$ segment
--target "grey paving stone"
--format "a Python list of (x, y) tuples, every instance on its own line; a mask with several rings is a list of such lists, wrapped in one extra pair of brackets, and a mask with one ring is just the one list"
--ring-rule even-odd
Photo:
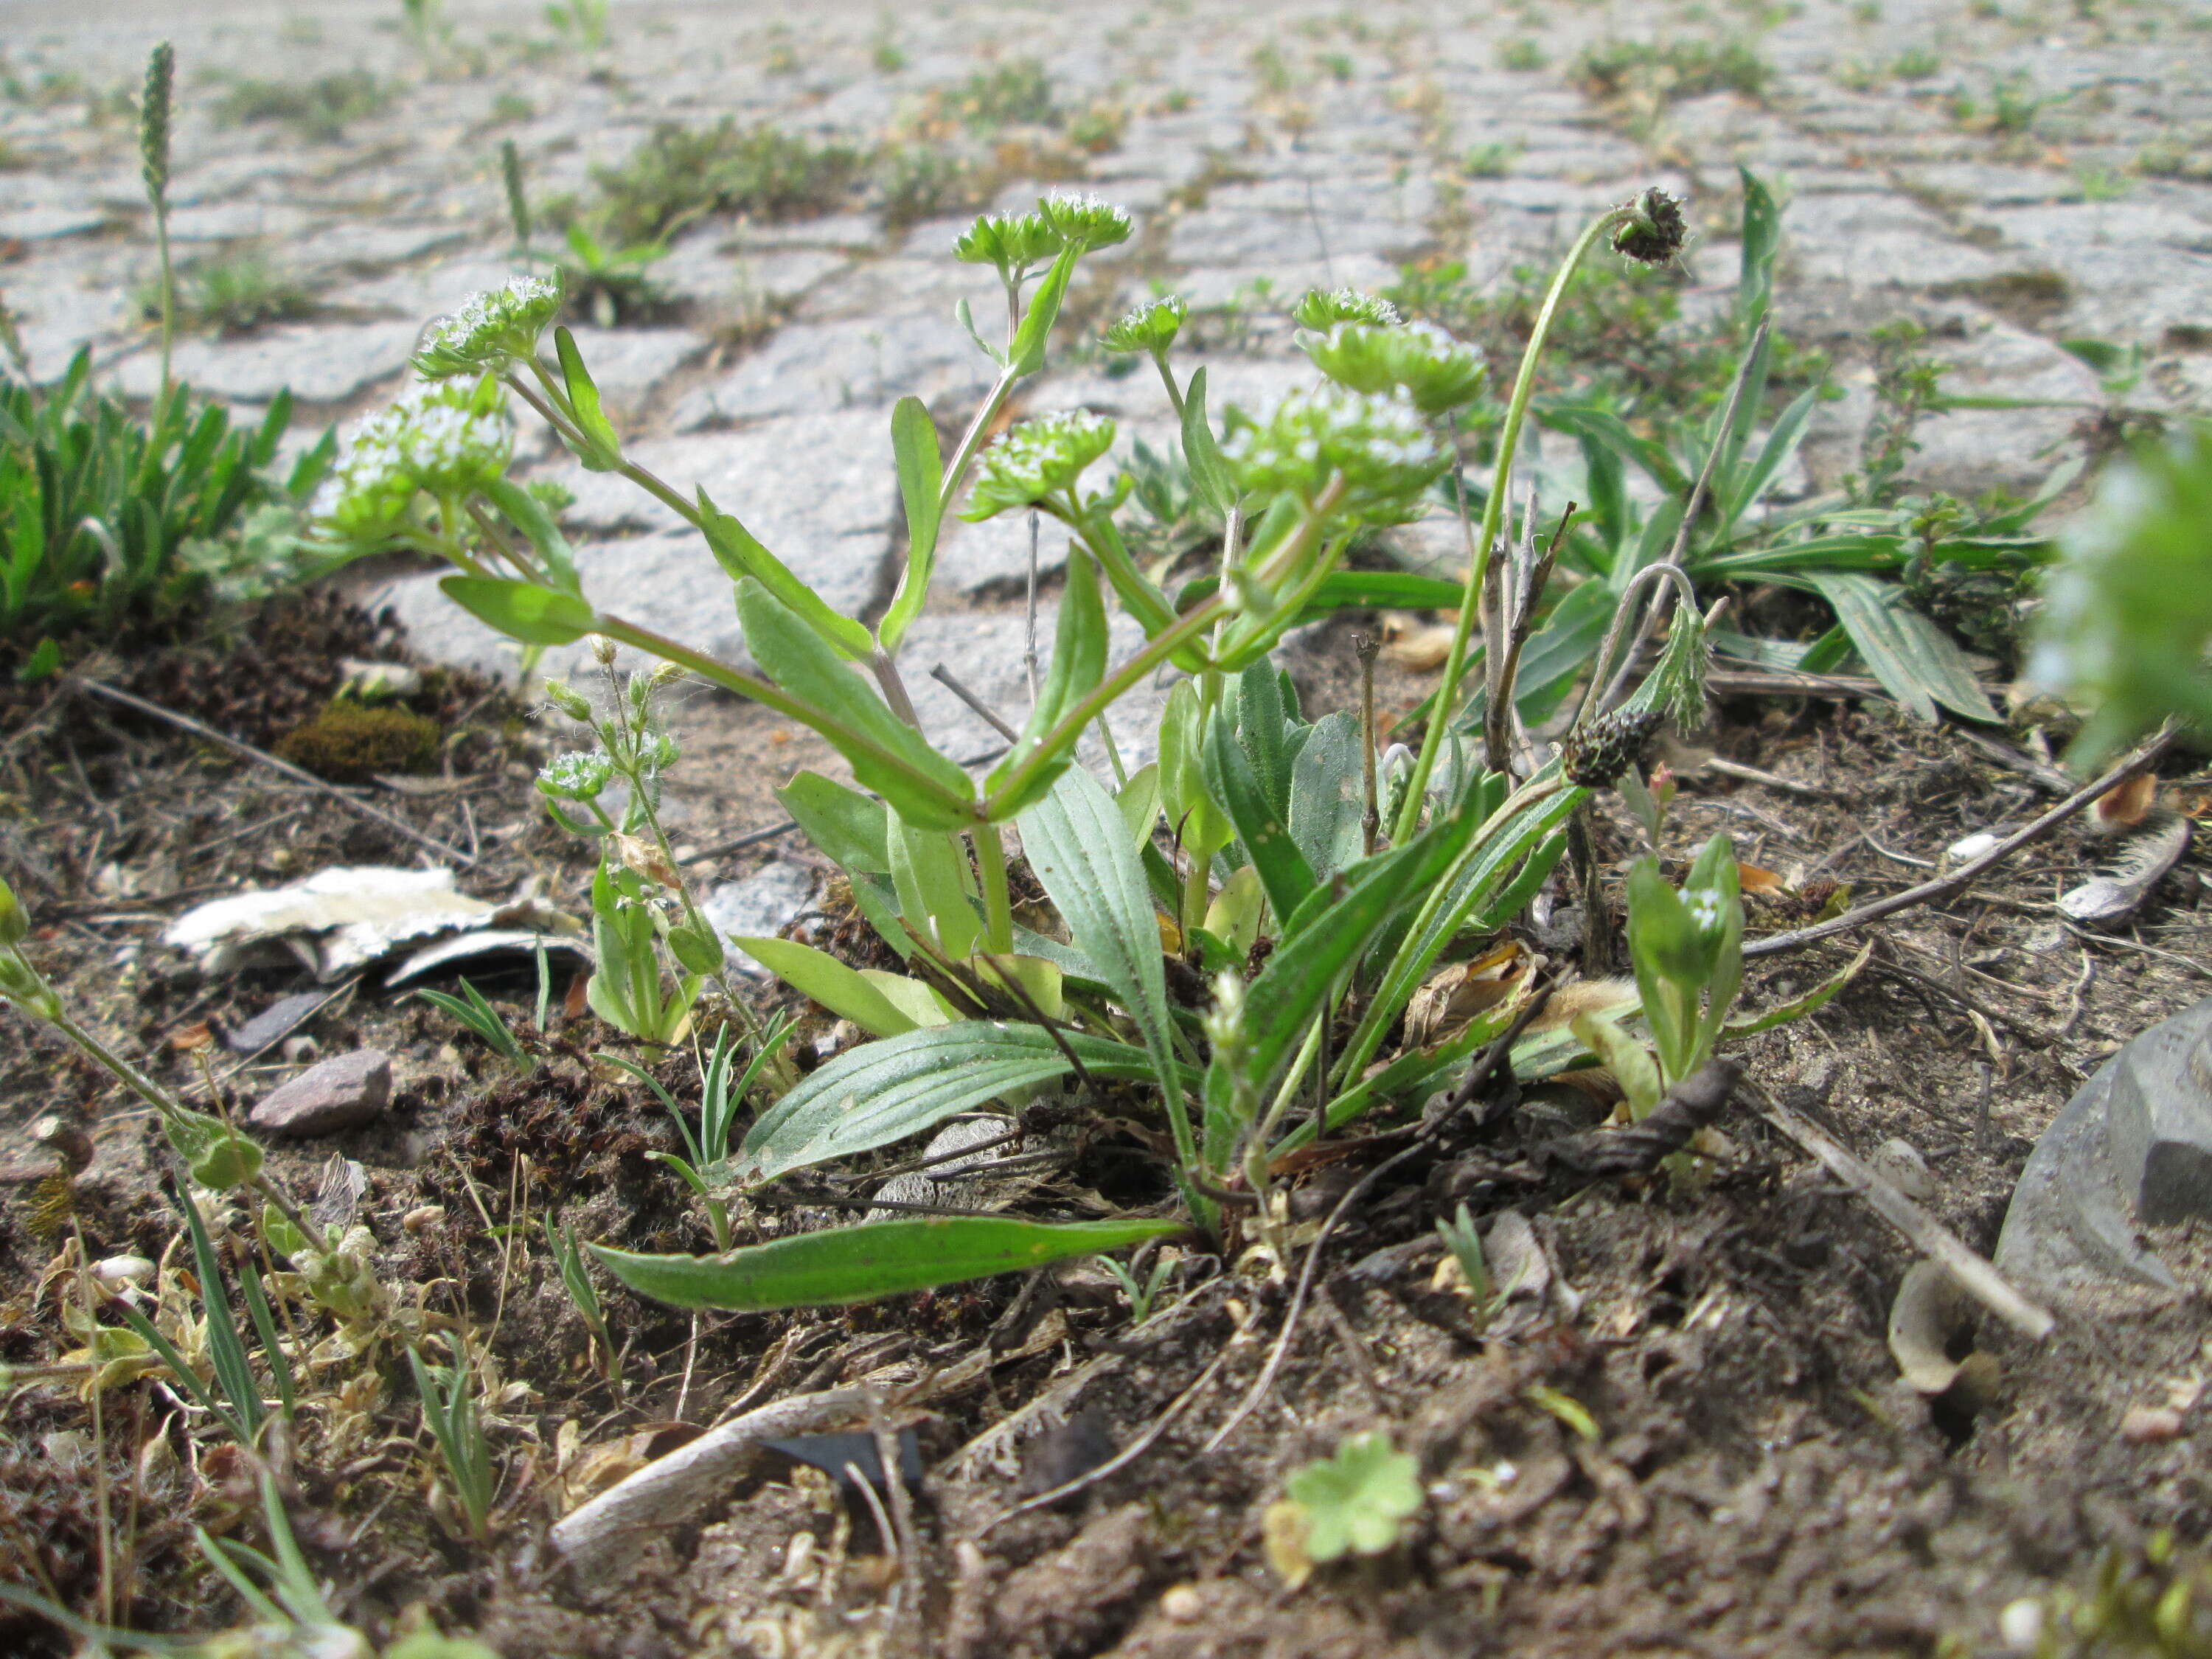
[[(715, 886), (702, 899), (700, 908), (709, 922), (723, 937), (774, 938), (783, 927), (803, 913), (812, 898), (817, 878), (812, 868), (790, 860), (777, 860), (740, 879)], [(740, 971), (766, 978), (769, 971), (744, 951), (732, 945), (728, 961)]]
[[(420, 325), (408, 320), (362, 323), (311, 323), (278, 326), (249, 337), (223, 340), (186, 338), (178, 342), (172, 355), (175, 377), (210, 395), (247, 403), (265, 403), (287, 386), (303, 403), (339, 403), (404, 369), (418, 337)], [(145, 349), (117, 364), (114, 377), (127, 394), (143, 398), (159, 390), (159, 353)]]
[(950, 318), (910, 317), (787, 325), (719, 380), (686, 394), (671, 410), (670, 424), (678, 433), (816, 410), (884, 406), (909, 393), (933, 403), (946, 398), (980, 398), (996, 378), (996, 367), (982, 356)]
[(1969, 313), (1966, 339), (1929, 341), (1930, 353), (1951, 366), (1943, 383), (1946, 394), (2050, 401), (2050, 409), (1949, 410), (1925, 416), (1914, 429), (1918, 449), (1908, 464), (1912, 475), (1936, 487), (1968, 496), (1995, 487), (2028, 492), (2075, 446), (2075, 428), (2103, 400), (2096, 374), (2081, 362), (2039, 337), (1990, 317)]
[(573, 331), (575, 341), (608, 411), (617, 418), (632, 416), (642, 408), (654, 390), (675, 371), (704, 353), (709, 343), (705, 336), (684, 328), (620, 328), (607, 330), (579, 326)]

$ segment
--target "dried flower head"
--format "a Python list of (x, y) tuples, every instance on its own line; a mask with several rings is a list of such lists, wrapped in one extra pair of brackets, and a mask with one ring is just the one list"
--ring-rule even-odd
[(1401, 389), (1422, 414), (1438, 414), (1471, 402), (1480, 391), (1487, 367), (1481, 356), (1437, 327), (1425, 322), (1388, 326), (1350, 321), (1337, 323), (1324, 332), (1300, 330), (1296, 340), (1322, 371), (1335, 382), (1358, 392), (1376, 393)]
[(1011, 508), (1037, 505), (1073, 485), (1079, 475), (1112, 446), (1116, 429), (1113, 420), (1085, 411), (1066, 411), (1038, 416), (1014, 426), (982, 454), (965, 520), (980, 521)]
[(1562, 768), (1567, 781), (1583, 788), (1611, 787), (1629, 769), (1638, 764), (1663, 715), (1658, 710), (1621, 708), (1589, 720), (1571, 730), (1561, 744)]
[(497, 370), (534, 352), (538, 337), (559, 313), (564, 297), (558, 275), (550, 279), (519, 275), (502, 287), (475, 295), (457, 314), (435, 319), (427, 328), (413, 360), (417, 371), (429, 380)]
[(995, 265), (1004, 278), (1055, 258), (1064, 246), (1064, 239), (1041, 211), (1021, 214), (984, 214), (954, 242), (954, 256), (963, 262)]
[(1652, 265), (1667, 262), (1680, 251), (1686, 237), (1686, 226), (1680, 203), (1656, 186), (1648, 188), (1622, 208), (1629, 216), (1613, 232), (1612, 244), (1614, 251), (1627, 258)]
[(1127, 210), (1097, 196), (1086, 193), (1041, 198), (1038, 210), (1047, 222), (1064, 240), (1086, 252), (1121, 244), (1131, 235), (1133, 223)]
[(1301, 328), (1321, 331), (1345, 321), (1385, 326), (1398, 325), (1402, 319), (1395, 307), (1385, 299), (1347, 287), (1332, 290), (1310, 289), (1291, 310), (1292, 320)]
[(1336, 514), (1372, 523), (1400, 522), (1415, 509), (1421, 492), (1448, 465), (1448, 453), (1403, 393), (1371, 396), (1328, 385), (1294, 392), (1283, 401), (1264, 424), (1238, 428), (1223, 447), (1245, 490), (1261, 495), (1288, 495), (1310, 505), (1340, 476), (1346, 487)]
[(1171, 345), (1188, 315), (1188, 303), (1179, 295), (1170, 295), (1139, 304), (1101, 336), (1101, 343), (1107, 351), (1117, 353), (1163, 353)]

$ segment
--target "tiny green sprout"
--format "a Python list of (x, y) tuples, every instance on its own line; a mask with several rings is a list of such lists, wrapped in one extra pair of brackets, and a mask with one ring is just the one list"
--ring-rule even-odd
[(410, 1346), (407, 1354), (426, 1425), (431, 1431), (448, 1478), (451, 1493), (466, 1522), (470, 1535), (479, 1543), (489, 1540), (490, 1511), (495, 1492), (496, 1474), (477, 1403), (478, 1382), (464, 1342), (454, 1339), (455, 1364), (452, 1368), (428, 1364)]
[(1492, 1285), (1480, 1234), (1464, 1202), (1461, 1202), (1453, 1218), (1439, 1218), (1435, 1224), (1437, 1234), (1459, 1266), (1478, 1310), (1490, 1308), (1492, 1299)]
[(1344, 485), (1337, 512), (1342, 518), (1369, 523), (1396, 523), (1418, 512), (1423, 491), (1449, 465), (1449, 453), (1409, 399), (1401, 394), (1378, 397), (1324, 386), (1289, 394), (1263, 424), (1240, 428), (1222, 447), (1246, 494), (1290, 497), (1310, 507), (1338, 478)]
[(1350, 321), (1335, 324), (1325, 332), (1300, 331), (1296, 340), (1325, 375), (1353, 391), (1374, 394), (1401, 389), (1420, 412), (1435, 416), (1464, 405), (1478, 396), (1487, 369), (1482, 356), (1431, 323), (1418, 323), (1384, 326)]
[(1132, 1326), (1142, 1326), (1152, 1316), (1160, 1291), (1177, 1264), (1164, 1254), (1155, 1259), (1141, 1284), (1129, 1268), (1113, 1257), (1103, 1255), (1096, 1259), (1118, 1285), (1129, 1305)]
[(587, 1328), (604, 1375), (611, 1383), (619, 1381), (615, 1364), (616, 1352), (605, 1323), (603, 1306), (590, 1277), (582, 1250), (575, 1241), (573, 1226), (564, 1221), (557, 1231), (550, 1214), (543, 1217), (544, 1236), (564, 1287)]
[(1395, 325), (1403, 321), (1399, 311), (1389, 301), (1346, 286), (1334, 290), (1310, 289), (1291, 310), (1291, 319), (1302, 329), (1323, 331), (1340, 323), (1351, 322), (1382, 326)]
[[(454, 315), (432, 322), (412, 360), (418, 372), (431, 380), (498, 370), (533, 354), (539, 337), (560, 313), (565, 297), (558, 274), (550, 278), (516, 276), (502, 287), (477, 294)], [(526, 243), (528, 227), (526, 210), (517, 217), (518, 237)], [(519, 179), (509, 181), (513, 202), (520, 200)]]
[(1139, 303), (1100, 336), (1100, 344), (1111, 353), (1164, 353), (1172, 345), (1188, 316), (1188, 305), (1181, 296), (1173, 295)]
[(1683, 246), (1688, 231), (1680, 202), (1656, 186), (1648, 188), (1621, 209), (1624, 217), (1613, 231), (1612, 246), (1617, 253), (1642, 264), (1660, 264), (1674, 258)]
[(1113, 420), (1085, 411), (1063, 411), (1038, 416), (1016, 425), (981, 455), (969, 508), (960, 516), (977, 522), (1012, 508), (1053, 505), (1053, 498), (1072, 489), (1079, 474), (1111, 448), (1116, 429)]
[(1086, 251), (1096, 251), (1126, 241), (1133, 229), (1128, 211), (1097, 196), (1087, 194), (1049, 196), (1039, 199), (1039, 210), (1046, 221), (1066, 241)]
[(1395, 1450), (1385, 1431), (1370, 1431), (1352, 1436), (1340, 1445), (1333, 1457), (1311, 1462), (1287, 1477), (1285, 1490), (1303, 1511), (1305, 1526), (1302, 1552), (1310, 1562), (1325, 1565), (1350, 1553), (1371, 1556), (1387, 1552), (1397, 1543), (1403, 1526), (1422, 1507), (1423, 1495), (1414, 1457)]
[(1066, 244), (1061, 234), (1041, 211), (1019, 214), (985, 214), (954, 241), (954, 256), (963, 263), (989, 264), (997, 267), (1003, 281), (1016, 282), (1023, 273), (1056, 257)]
[(1739, 872), (1732, 840), (1717, 834), (1699, 850), (1679, 892), (1661, 874), (1656, 860), (1646, 854), (1632, 866), (1627, 882), (1627, 941), (1646, 1022), (1658, 1057), (1662, 1084), (1670, 1087), (1698, 1069), (1711, 1056), (1741, 986), (1743, 916), (1739, 891)]
[(428, 989), (416, 993), (419, 998), (444, 1012), (472, 1031), (507, 1063), (526, 1074), (534, 1069), (533, 1063), (506, 1022), (470, 981), (459, 980), (462, 996)]

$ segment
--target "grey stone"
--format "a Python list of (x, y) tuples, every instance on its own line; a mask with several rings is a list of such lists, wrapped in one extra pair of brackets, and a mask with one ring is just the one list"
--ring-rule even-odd
[(276, 1134), (301, 1137), (336, 1133), (359, 1126), (382, 1113), (389, 1099), (392, 1075), (390, 1057), (380, 1049), (364, 1049), (319, 1063), (266, 1095), (252, 1109), (248, 1116), (252, 1127)]
[[(1007, 598), (1025, 591), (1030, 562), (1030, 514), (1010, 511), (981, 522), (970, 523), (955, 517), (945, 521), (937, 551), (932, 586), (973, 595), (989, 592)], [(1041, 579), (1054, 576), (1065, 568), (1071, 536), (1063, 524), (1040, 514), (1037, 524), (1037, 568)]]
[(468, 229), (457, 224), (360, 220), (325, 225), (301, 239), (291, 252), (300, 261), (315, 267), (374, 270), (395, 265), (460, 245), (469, 240)]
[(2138, 1035), (2095, 1073), (2053, 1120), (2022, 1170), (1994, 1256), (1997, 1268), (2025, 1285), (2056, 1291), (2081, 1291), (2113, 1284), (2172, 1290), (2178, 1286), (2172, 1270), (2146, 1246), (2139, 1228), (2212, 1215), (2212, 1014), (2210, 998)]
[(1936, 215), (1891, 195), (1870, 193), (1861, 195), (1815, 195), (1792, 203), (1785, 225), (1784, 258), (1802, 277), (1856, 287), (1925, 288), (1993, 278), (2015, 265), (1957, 239)]
[(723, 377), (684, 396), (671, 412), (671, 425), (678, 433), (785, 415), (865, 406), (886, 408), (902, 395), (914, 394), (933, 403), (943, 398), (980, 399), (995, 379), (996, 368), (947, 317), (910, 317), (794, 325), (785, 327)]
[[(307, 324), (274, 328), (263, 333), (233, 340), (184, 339), (176, 343), (173, 359), (175, 377), (204, 393), (246, 403), (265, 403), (287, 387), (305, 404), (340, 403), (404, 368), (420, 332), (418, 322), (384, 321), (354, 324)], [(117, 365), (114, 377), (127, 395), (146, 398), (159, 391), (159, 352), (142, 349)]]
[(1992, 488), (2030, 491), (2065, 455), (2085, 411), (2102, 401), (2097, 375), (2086, 364), (2043, 338), (1980, 313), (1968, 313), (1966, 338), (1960, 342), (1931, 339), (1929, 348), (1950, 366), (1942, 386), (1945, 394), (2049, 401), (2050, 408), (1942, 410), (1923, 417), (1913, 430), (1917, 449), (1907, 464), (1913, 475), (1933, 486), (1968, 496)]
[[(703, 915), (721, 937), (775, 937), (781, 929), (804, 912), (815, 893), (816, 874), (810, 867), (788, 860), (778, 860), (737, 881), (723, 884), (712, 890), (700, 905)], [(730, 962), (742, 971), (760, 977), (769, 971), (750, 957), (732, 945)]]
[(0, 239), (34, 241), (75, 235), (98, 230), (107, 222), (106, 212), (80, 207), (30, 206), (0, 214)]

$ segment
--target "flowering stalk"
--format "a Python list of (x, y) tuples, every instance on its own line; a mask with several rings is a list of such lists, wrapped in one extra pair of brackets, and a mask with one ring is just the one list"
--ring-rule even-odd
[(1424, 740), (1413, 767), (1391, 839), (1401, 845), (1414, 831), (1456, 700), (1492, 547), (1500, 530), (1513, 461), (1540, 362), (1554, 318), (1575, 270), (1602, 235), (1635, 228), (1644, 198), (1638, 203), (1609, 210), (1592, 222), (1576, 241), (1555, 275), (1539, 312), (1511, 392), (1499, 439), (1491, 487), (1471, 556), (1462, 606), (1445, 660)]

